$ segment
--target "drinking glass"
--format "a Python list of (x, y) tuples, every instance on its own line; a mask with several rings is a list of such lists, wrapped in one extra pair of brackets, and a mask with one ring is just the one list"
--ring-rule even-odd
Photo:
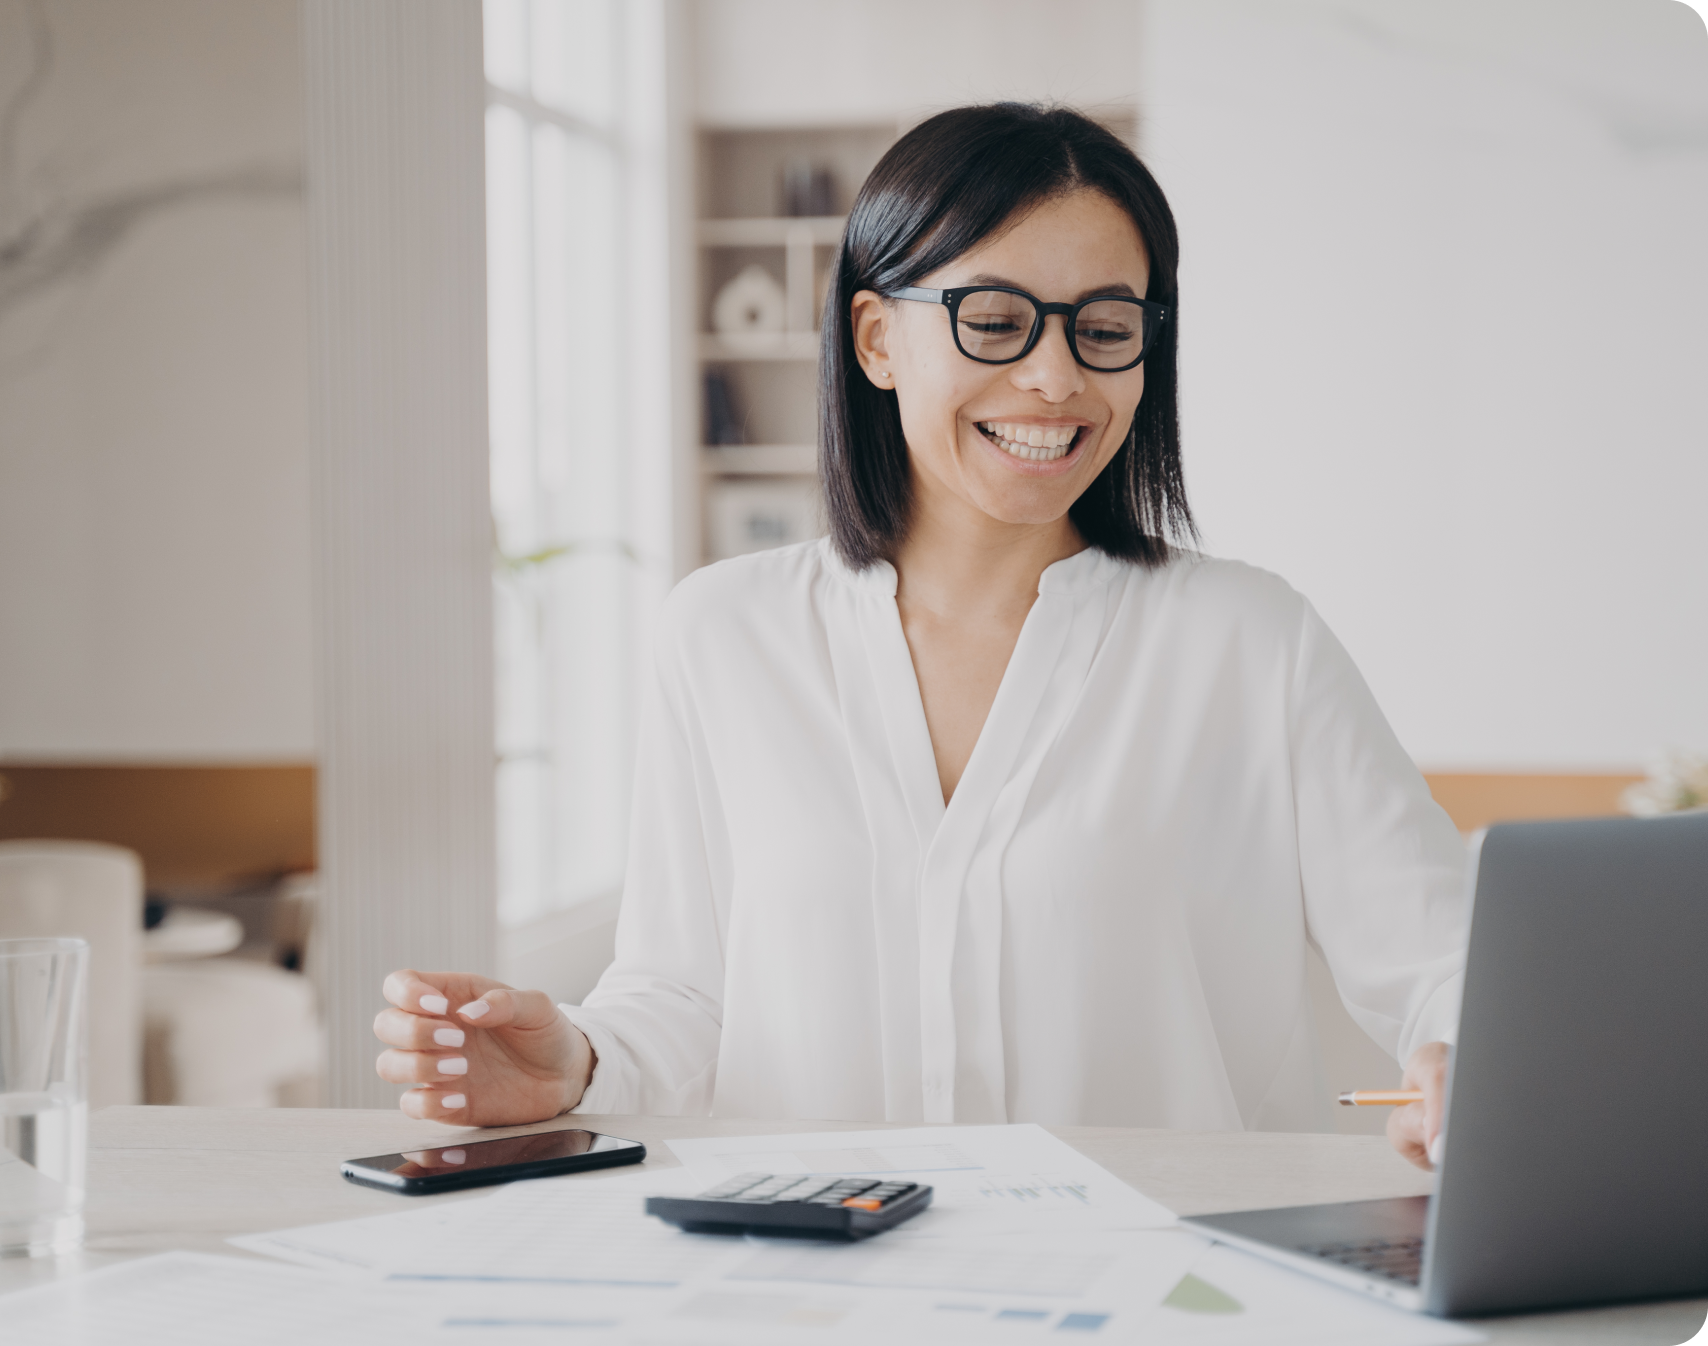
[(79, 939), (0, 939), (0, 1256), (42, 1256), (73, 1250), (82, 1242), (87, 1144), (87, 1030), (86, 1001), (87, 943)]

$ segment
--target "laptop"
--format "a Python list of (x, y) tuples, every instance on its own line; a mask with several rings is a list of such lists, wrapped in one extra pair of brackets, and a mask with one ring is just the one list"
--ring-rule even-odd
[(1708, 811), (1664, 817), (1511, 824), (1489, 828), (1473, 853), (1474, 906), (1457, 1046), (1450, 1067), (1444, 1147), (1434, 1196), (1198, 1216), (1181, 1222), (1219, 1241), (1411, 1309), (1455, 1318), (1708, 1294)]

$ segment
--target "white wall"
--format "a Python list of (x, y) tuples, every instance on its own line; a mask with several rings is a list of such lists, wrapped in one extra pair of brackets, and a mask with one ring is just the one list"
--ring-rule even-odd
[(1142, 52), (1144, 154), (1173, 201), (1182, 232), (1183, 407), (1189, 486), (1211, 550), (1278, 570), (1312, 598), (1358, 659), (1405, 744), (1425, 767), (1619, 769), (1668, 744), (1708, 747), (1708, 554), (1703, 547), (1708, 481), (1708, 38), (1700, 18), (1670, 0), (1431, 0), (1427, 3), (1149, 0)]
[[(300, 55), (295, 0), (0, 1), (0, 103), (16, 134), (0, 151), (0, 758), (71, 761), (307, 759), (314, 751)], [(32, 31), (31, 8), (46, 18), (46, 47)]]
[(1004, 98), (1069, 100), (1081, 105), (1109, 102), (1131, 106), (1137, 87), (1140, 5), (1133, 0), (848, 0), (839, 3), (793, 0), (697, 0), (695, 80), (700, 120), (718, 126), (883, 124), (966, 102)]

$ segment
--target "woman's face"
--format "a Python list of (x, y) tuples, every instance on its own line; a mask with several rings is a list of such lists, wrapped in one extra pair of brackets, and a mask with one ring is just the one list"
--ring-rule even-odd
[[(1119, 449), (1127, 434), (1144, 387), (1143, 365), (1115, 374), (1085, 369), (1075, 361), (1066, 340), (1064, 315), (1049, 315), (1039, 342), (1023, 360), (1007, 365), (983, 365), (961, 354), (954, 343), (946, 308), (922, 302), (881, 300), (873, 291), (861, 291), (852, 302), (856, 346), (864, 371), (877, 387), (895, 389), (913, 472), (916, 506), (930, 509), (953, 498), (1002, 523), (1036, 525), (1059, 521)], [(1099, 192), (1084, 190), (1046, 202), (1002, 233), (916, 283), (933, 289), (988, 284), (1017, 287), (1046, 302), (1076, 302), (1093, 294), (1145, 295), (1149, 261), (1131, 216)]]

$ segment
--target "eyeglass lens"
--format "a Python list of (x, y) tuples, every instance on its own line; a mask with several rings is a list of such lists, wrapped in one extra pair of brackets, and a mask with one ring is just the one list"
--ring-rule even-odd
[[(975, 290), (961, 297), (956, 324), (956, 340), (963, 352), (974, 359), (997, 362), (1019, 358), (1036, 321), (1036, 306), (1022, 295), (1000, 290)], [(1138, 303), (1120, 299), (1097, 300), (1080, 309), (1074, 321), (1073, 342), (1082, 361), (1092, 368), (1116, 370), (1133, 364), (1144, 350), (1146, 313)]]

